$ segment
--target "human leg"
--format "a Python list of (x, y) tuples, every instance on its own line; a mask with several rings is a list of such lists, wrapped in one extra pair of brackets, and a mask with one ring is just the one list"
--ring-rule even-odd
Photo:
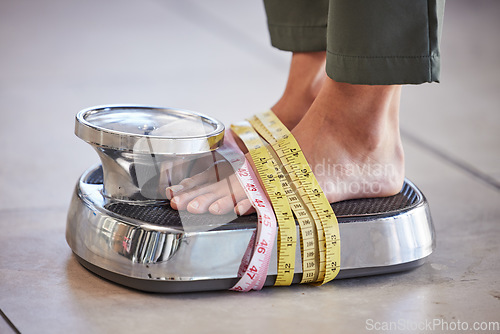
[(317, 98), (302, 120), (292, 131), (300, 145), (322, 189), (330, 203), (348, 199), (389, 196), (397, 193), (401, 188), (404, 178), (404, 155), (399, 130), (399, 109), (401, 85), (353, 85), (345, 83), (339, 83), (327, 78)]
[[(439, 59), (438, 38), (441, 25), (440, 2), (420, 0), (412, 1), (355, 1), (352, 8), (345, 2), (332, 0), (330, 6), (330, 20), (341, 16), (340, 25), (329, 21), (327, 68), (329, 78), (325, 79), (318, 96), (305, 115), (292, 131), (318, 178), (321, 186), (330, 202), (356, 198), (387, 196), (395, 194), (400, 190), (404, 177), (404, 156), (399, 133), (399, 105), (401, 90), (400, 84), (439, 81)], [(230, 208), (229, 197), (224, 197), (214, 201), (221, 207)], [(389, 17), (401, 15), (403, 19), (397, 20), (383, 19), (384, 15)], [(349, 17), (360, 25), (351, 27)], [(379, 6), (375, 12), (369, 3)], [(370, 15), (379, 15), (383, 17), (370, 19)], [(197, 197), (181, 195), (195, 201)], [(182, 196), (174, 200), (182, 202)], [(357, 41), (354, 36), (362, 36)], [(394, 22), (400, 25), (394, 28)], [(330, 33), (332, 26), (336, 29)]]
[(271, 109), (285, 125), (290, 130), (296, 126), (305, 114), (318, 94), (326, 78), (325, 65), (326, 54), (323, 50), (318, 52), (294, 52), (291, 61), (288, 79), (283, 95)]
[(292, 52), (292, 56), (287, 84), (283, 94), (276, 104), (271, 108), (281, 121), (291, 130), (296, 125), (307, 111), (317, 95), (326, 76), (325, 68), (326, 52), (326, 37), (328, 6), (328, 0), (313, 1), (309, 0), (264, 0), (269, 31), (272, 45), (278, 49)]

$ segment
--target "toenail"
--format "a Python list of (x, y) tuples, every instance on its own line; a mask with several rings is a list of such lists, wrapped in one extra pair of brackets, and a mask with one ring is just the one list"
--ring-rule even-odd
[(220, 213), (220, 207), (218, 203), (214, 203), (210, 208), (212, 212), (216, 213)]
[(199, 207), (199, 203), (197, 201), (194, 201), (190, 202), (189, 206), (194, 209), (197, 209)]
[(173, 192), (177, 192), (181, 191), (184, 187), (183, 185), (174, 185), (167, 188), (167, 189)]

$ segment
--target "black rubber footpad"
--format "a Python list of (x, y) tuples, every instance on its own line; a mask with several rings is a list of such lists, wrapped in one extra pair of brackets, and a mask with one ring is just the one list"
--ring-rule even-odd
[[(125, 203), (113, 203), (105, 207), (106, 209), (119, 215), (135, 219), (152, 224), (173, 227), (182, 228), (183, 225), (188, 226), (218, 226), (212, 230), (234, 229), (254, 227), (257, 220), (256, 214), (238, 217), (234, 214), (223, 215), (219, 216), (210, 214), (191, 214), (187, 212), (182, 212), (182, 222), (181, 215), (178, 210), (173, 210), (168, 204), (160, 205), (133, 205)], [(221, 221), (230, 222), (227, 224), (220, 226)]]
[(339, 217), (347, 216), (346, 217), (354, 216), (386, 214), (397, 211), (403, 211), (409, 209), (419, 201), (419, 194), (409, 184), (404, 183), (401, 192), (393, 196), (376, 198), (372, 198), (349, 200), (338, 202), (331, 205), (335, 213)]
[[(410, 184), (405, 183), (400, 193), (393, 196), (388, 197), (348, 200), (332, 204), (332, 207), (338, 218), (359, 218), (377, 215), (389, 215), (392, 213), (405, 211), (411, 208), (420, 201), (419, 195)], [(113, 203), (105, 207), (110, 211), (122, 216), (135, 219), (152, 224), (182, 228), (182, 224), (179, 212), (170, 208), (169, 204), (159, 205), (134, 205), (126, 203)], [(183, 212), (182, 217), (183, 222), (193, 226), (220, 225), (221, 218), (226, 221), (231, 220), (230, 215), (221, 217), (209, 214), (196, 215)], [(257, 219), (255, 214), (246, 216), (242, 216), (232, 220), (230, 223), (216, 229), (228, 229), (243, 228), (255, 225)], [(91, 184), (103, 184), (102, 167), (99, 167), (88, 176), (85, 182)]]

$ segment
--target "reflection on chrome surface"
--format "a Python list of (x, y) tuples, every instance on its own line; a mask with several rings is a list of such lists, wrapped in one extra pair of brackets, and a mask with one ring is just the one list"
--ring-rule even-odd
[[(236, 277), (241, 260), (255, 229), (255, 223), (235, 224), (235, 229), (219, 229), (207, 230), (202, 225), (199, 232), (186, 232), (181, 226), (165, 226), (146, 223), (108, 211), (105, 207), (106, 203), (101, 184), (89, 184), (84, 181), (99, 166), (95, 166), (87, 171), (81, 178), (76, 188), (69, 211), (67, 227), (67, 241), (71, 248), (78, 256), (91, 263), (107, 270), (134, 278), (185, 281)], [(406, 263), (424, 258), (430, 254), (434, 247), (434, 230), (425, 198), (420, 194), (420, 200), (407, 211), (392, 216), (362, 217), (358, 219), (339, 219), (342, 244), (341, 253), (341, 277), (349, 277), (350, 269), (381, 267)], [(276, 251), (274, 251), (268, 275), (276, 275)], [(301, 273), (300, 243), (298, 243), (296, 258), (296, 272)]]

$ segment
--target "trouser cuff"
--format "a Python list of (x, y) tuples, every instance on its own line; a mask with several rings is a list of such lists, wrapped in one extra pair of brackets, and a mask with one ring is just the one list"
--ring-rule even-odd
[(354, 84), (379, 85), (410, 84), (419, 84), (427, 82), (439, 82), (439, 75), (440, 59), (439, 54), (434, 54), (430, 56), (367, 57), (359, 56), (349, 56), (336, 54), (328, 51), (327, 54), (326, 71), (329, 77), (338, 82), (344, 82)]
[(269, 29), (271, 40), (271, 44), (275, 47), (281, 50), (296, 52), (309, 52), (322, 51), (326, 50), (326, 26), (299, 26), (301, 27), (275, 25), (269, 24)]

